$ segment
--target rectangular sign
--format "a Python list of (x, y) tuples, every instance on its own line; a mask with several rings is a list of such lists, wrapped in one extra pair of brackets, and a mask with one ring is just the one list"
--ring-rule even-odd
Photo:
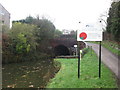
[(90, 31), (92, 30), (88, 31), (89, 30), (85, 31), (79, 30), (77, 32), (77, 41), (102, 41), (103, 35), (102, 36), (102, 31)]

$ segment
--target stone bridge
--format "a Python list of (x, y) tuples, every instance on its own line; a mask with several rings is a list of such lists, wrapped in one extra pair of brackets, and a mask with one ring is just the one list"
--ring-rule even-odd
[[(67, 55), (71, 55), (75, 54), (76, 48), (73, 46), (78, 44), (77, 43), (77, 42), (75, 38), (74, 39), (72, 35), (62, 35), (61, 37), (57, 38), (54, 39), (50, 41), (50, 42), (55, 54), (55, 56)], [(80, 43), (80, 48), (81, 48), (85, 47), (85, 43), (80, 42), (82, 43)]]

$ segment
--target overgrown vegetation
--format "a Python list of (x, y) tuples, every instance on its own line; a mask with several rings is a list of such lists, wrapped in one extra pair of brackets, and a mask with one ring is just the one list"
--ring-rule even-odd
[(37, 17), (38, 18), (34, 18), (30, 16), (26, 18), (27, 19), (17, 21), (13, 21), (13, 24), (11, 29), (9, 30), (7, 27), (3, 26), (2, 31), (2, 46), (3, 50), (2, 51), (3, 59), (2, 63), (7, 63), (20, 62), (25, 61), (38, 60), (42, 58), (42, 59), (47, 58), (52, 59), (52, 58), (54, 55), (52, 51), (52, 49), (50, 45), (50, 40), (54, 38), (55, 37), (60, 37), (58, 36), (62, 34), (58, 29), (57, 31), (53, 23), (49, 20), (44, 18), (40, 19)]
[(12, 29), (6, 32), (7, 33), (3, 33), (3, 41), (2, 39), (3, 45), (2, 43), (3, 47), (3, 63), (18, 62), (19, 62), (26, 59), (26, 56), (30, 56), (30, 52), (31, 53), (35, 54), (32, 52), (36, 50), (36, 42), (34, 33), (35, 27), (30, 25), (19, 23), (14, 23), (12, 28), (10, 28)]
[(91, 51), (90, 51), (82, 58), (81, 63), (81, 70), (80, 75), (81, 75), (79, 79), (78, 78), (78, 69), (77, 64), (78, 66), (78, 60), (76, 59), (56, 59), (57, 62), (58, 60), (61, 64), (61, 67), (60, 71), (56, 74), (55, 78), (51, 79), (52, 80), (48, 83), (47, 88), (117, 88), (116, 80), (115, 79), (113, 73), (111, 73), (111, 72), (107, 67), (106, 68), (104, 64), (102, 64), (102, 74), (100, 79), (98, 76), (98, 58), (94, 52), (92, 52), (92, 57), (91, 55)]

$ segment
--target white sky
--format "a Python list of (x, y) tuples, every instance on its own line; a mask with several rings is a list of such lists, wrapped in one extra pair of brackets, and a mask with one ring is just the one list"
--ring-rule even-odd
[[(71, 29), (75, 30), (80, 28), (83, 23), (86, 24), (90, 23), (95, 24), (98, 22), (98, 17), (99, 19), (100, 14), (102, 14), (109, 9), (111, 0), (0, 0), (0, 3), (10, 12), (11, 16), (11, 20), (17, 20), (24, 19), (28, 16), (30, 15), (35, 17), (37, 15), (43, 16), (43, 15), (52, 21), (56, 27), (58, 29), (63, 30), (61, 29), (66, 29), (70, 30)], [(80, 20), (81, 24), (78, 23)]]

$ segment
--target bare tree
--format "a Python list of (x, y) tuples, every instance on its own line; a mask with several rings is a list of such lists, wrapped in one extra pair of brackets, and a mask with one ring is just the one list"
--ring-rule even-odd
[(102, 26), (102, 28), (105, 32), (107, 24), (107, 22), (108, 12), (107, 11), (102, 14), (100, 16), (98, 20), (99, 20)]

